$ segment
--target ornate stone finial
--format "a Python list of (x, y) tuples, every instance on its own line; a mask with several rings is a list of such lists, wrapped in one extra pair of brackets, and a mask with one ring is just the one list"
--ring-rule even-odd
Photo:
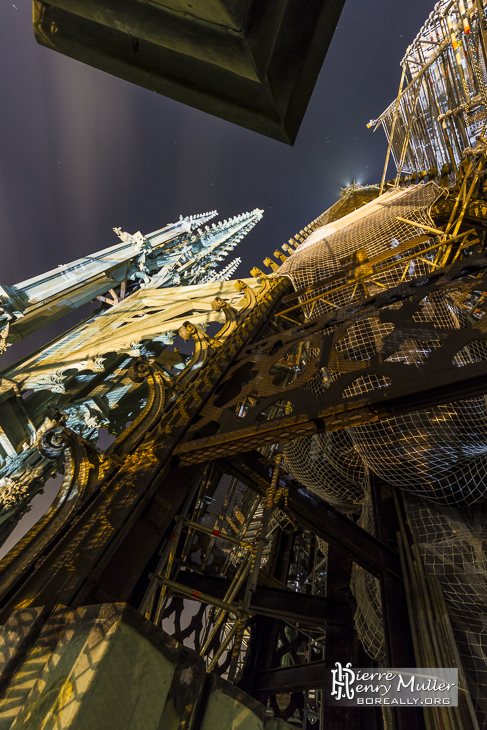
[(276, 250), (273, 255), (277, 258), (283, 263), (289, 258), (279, 250)]
[(131, 234), (122, 230), (120, 227), (114, 227), (113, 230), (117, 234), (121, 241), (130, 243), (130, 244), (134, 245), (137, 250), (141, 250), (145, 247), (146, 240), (145, 236), (139, 230), (135, 234)]
[(189, 341), (192, 335), (196, 329), (190, 322), (186, 322), (178, 329), (178, 335), (185, 341)]
[(125, 242), (130, 241), (132, 240), (132, 236), (129, 233), (122, 231), (121, 227), (114, 227), (113, 230), (117, 235), (120, 239), (120, 240)]
[(255, 267), (253, 267), (250, 272), (251, 276), (255, 277), (256, 278), (262, 278), (266, 276), (259, 268)]
[(273, 272), (275, 272), (279, 269), (279, 265), (278, 265), (274, 262), (268, 257), (263, 261), (263, 262), (265, 266), (267, 266), (271, 268)]
[(245, 282), (241, 280), (238, 280), (234, 282), (234, 286), (237, 291), (240, 292), (244, 292), (248, 287), (248, 286)]
[(187, 321), (178, 329), (178, 334), (184, 341), (188, 341), (195, 335), (197, 330), (195, 326), (191, 322)]
[(202, 328), (195, 325), (188, 321), (185, 321), (178, 331), (179, 336), (184, 340), (188, 341), (192, 338), (197, 343), (201, 344), (206, 343), (206, 346), (215, 347), (220, 347), (222, 343), (215, 339), (210, 337), (204, 332)]
[(211, 306), (213, 310), (218, 312), (225, 308), (229, 306), (227, 302), (220, 297), (216, 297), (211, 303)]

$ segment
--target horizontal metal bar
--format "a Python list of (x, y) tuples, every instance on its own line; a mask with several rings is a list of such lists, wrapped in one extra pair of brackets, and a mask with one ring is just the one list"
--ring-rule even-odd
[[(291, 620), (321, 626), (325, 626), (327, 622), (348, 626), (352, 626), (352, 612), (351, 607), (347, 602), (302, 593), (298, 593), (288, 589), (278, 589), (273, 587), (258, 585), (251, 599), (250, 608), (250, 613), (285, 620)], [(208, 594), (222, 599), (228, 590), (231, 581), (227, 579), (185, 571), (180, 571), (178, 575), (178, 581), (194, 591)], [(243, 596), (243, 589), (235, 598), (235, 603)]]
[[(190, 442), (181, 446), (175, 450), (181, 466), (199, 463), (253, 450), (257, 448), (278, 443), (286, 443), (295, 439), (370, 423), (456, 401), (487, 394), (487, 363), (481, 362), (457, 369), (460, 377), (463, 369), (476, 370), (479, 375), (447, 384), (412, 393), (380, 402), (365, 404), (356, 402), (347, 409), (337, 413), (335, 406), (323, 409), (318, 408), (299, 418), (289, 416), (263, 422), (256, 427), (236, 429), (223, 435)], [(418, 377), (416, 382), (412, 381), (408, 386), (412, 389), (422, 385)], [(438, 372), (437, 379), (441, 378), (443, 374)]]
[(173, 581), (161, 576), (153, 575), (152, 578), (160, 580), (161, 585), (165, 586), (172, 591), (211, 605), (213, 605), (225, 611), (238, 616), (240, 615), (239, 607), (224, 601), (220, 599), (200, 591), (198, 591), (178, 582)]
[(199, 523), (188, 520), (184, 524), (195, 530), (211, 536), (217, 539), (220, 539), (228, 542), (243, 549), (251, 549), (251, 544), (247, 542), (244, 542), (221, 531), (217, 529), (212, 529), (199, 524)]
[(326, 666), (326, 661), (318, 661), (298, 665), (286, 666), (268, 670), (257, 675), (255, 682), (260, 691), (268, 692), (272, 694), (277, 693), (289, 693), (305, 691), (310, 689), (317, 688), (323, 689), (325, 686), (326, 674), (330, 674), (330, 668)]

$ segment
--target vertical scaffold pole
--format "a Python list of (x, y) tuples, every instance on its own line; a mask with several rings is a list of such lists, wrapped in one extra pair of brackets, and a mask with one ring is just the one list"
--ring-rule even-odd
[(392, 124), (388, 147), (381, 183), (380, 191), (379, 195), (382, 195), (384, 187), (385, 180), (392, 144), (399, 109), (400, 99), (401, 94), (404, 82), (406, 71), (406, 65), (404, 64), (403, 66), (400, 84), (394, 112), (393, 122)]

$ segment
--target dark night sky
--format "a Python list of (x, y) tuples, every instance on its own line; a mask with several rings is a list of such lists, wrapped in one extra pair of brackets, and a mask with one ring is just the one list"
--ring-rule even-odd
[[(258, 206), (265, 210), (264, 218), (241, 244), (238, 252), (244, 261), (236, 275), (248, 277), (251, 266), (261, 266), (263, 258), (333, 203), (343, 187), (354, 179), (361, 183), (380, 181), (386, 146), (384, 133), (365, 129), (368, 119), (377, 117), (396, 94), (400, 76), (399, 61), (434, 5), (427, 0), (347, 0), (338, 26), (294, 147), (289, 147), (130, 84), (35, 44), (28, 0), (5, 1), (0, 8), (2, 86), (0, 208), (2, 252), (0, 283), (10, 285), (117, 242), (112, 226), (147, 233), (183, 216), (217, 208), (222, 219)], [(3, 367), (42, 342), (45, 335), (39, 333), (12, 347), (3, 358)]]

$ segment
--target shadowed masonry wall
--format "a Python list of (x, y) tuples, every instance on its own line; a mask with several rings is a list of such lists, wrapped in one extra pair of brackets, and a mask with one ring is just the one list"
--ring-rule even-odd
[(16, 611), (0, 632), (0, 727), (5, 730), (11, 727), (93, 728), (139, 730), (157, 730), (164, 727), (184, 727), (205, 730), (219, 726), (227, 728), (238, 727), (246, 730), (285, 729), (291, 727), (281, 720), (265, 719), (265, 707), (220, 677), (205, 677), (205, 663), (197, 653), (188, 649), (126, 605), (114, 603), (71, 610), (59, 606), (53, 613), (40, 608)]

